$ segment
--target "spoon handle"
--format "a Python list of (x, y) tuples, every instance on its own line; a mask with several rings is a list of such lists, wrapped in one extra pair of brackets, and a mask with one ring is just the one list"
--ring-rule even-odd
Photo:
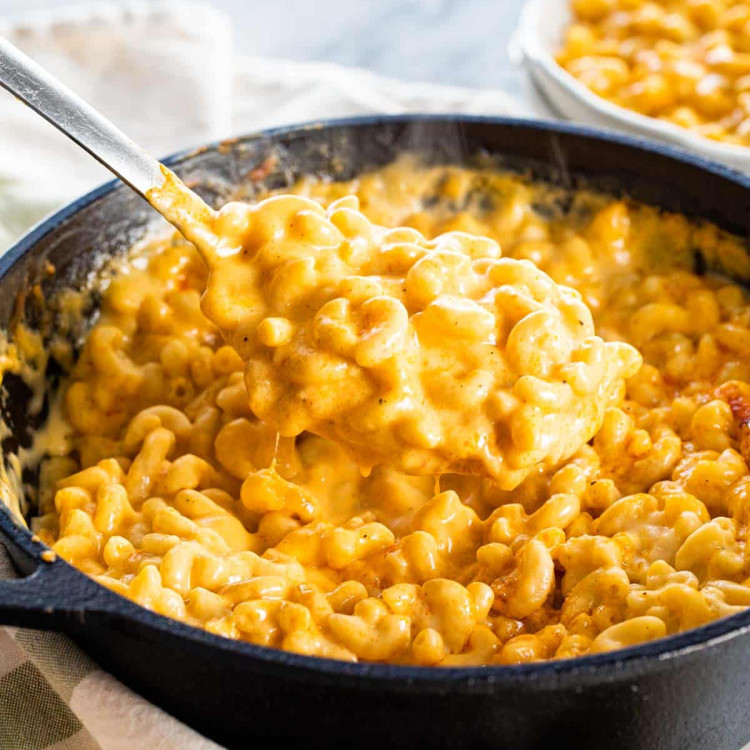
[(83, 148), (144, 198), (150, 189), (161, 186), (165, 181), (159, 162), (148, 154), (107, 119), (67, 87), (5, 39), (0, 38), (0, 85), (9, 91)]

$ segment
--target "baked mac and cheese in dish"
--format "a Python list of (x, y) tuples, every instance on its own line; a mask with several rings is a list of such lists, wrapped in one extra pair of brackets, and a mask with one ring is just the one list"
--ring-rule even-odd
[(710, 139), (746, 146), (750, 145), (750, 4), (733, 0), (570, 0), (573, 19), (556, 59), (566, 70), (599, 96), (628, 109), (675, 124)]
[[(176, 234), (151, 239), (101, 277), (101, 311), (35, 445), (43, 453), (35, 531), (57, 554), (117, 593), (159, 613), (227, 637), (315, 656), (431, 666), (514, 664), (614, 650), (691, 628), (750, 606), (750, 564), (746, 550), (750, 488), (750, 304), (743, 288), (706, 270), (718, 260), (739, 274), (748, 272), (745, 244), (713, 227), (624, 200), (586, 193), (567, 194), (488, 167), (429, 167), (405, 159), (347, 183), (303, 179), (289, 196), (275, 196), (220, 212), (224, 237), (236, 237), (208, 268), (193, 246)], [(493, 435), (492, 456), (479, 441)]]

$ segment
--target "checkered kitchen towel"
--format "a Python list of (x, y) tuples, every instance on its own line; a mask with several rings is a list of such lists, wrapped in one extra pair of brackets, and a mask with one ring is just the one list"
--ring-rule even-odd
[[(96, 105), (152, 153), (159, 154), (259, 128), (328, 117), (412, 111), (469, 112), (477, 114), (526, 113), (498, 90), (473, 90), (399, 82), (362, 71), (321, 63), (302, 63), (252, 58), (231, 58), (229, 22), (224, 15), (206, 4), (164, 0), (157, 2), (100, 3), (16, 20), (0, 20), (0, 31)], [(0, 628), (0, 750), (95, 749), (203, 750), (217, 746), (140, 697), (106, 673), (63, 635), (16, 628)], [(0, 143), (13, 143), (13, 149), (0, 149), (0, 251), (41, 216), (110, 177), (108, 173), (46, 123), (10, 98), (0, 94)], [(0, 543), (0, 578), (16, 576)]]

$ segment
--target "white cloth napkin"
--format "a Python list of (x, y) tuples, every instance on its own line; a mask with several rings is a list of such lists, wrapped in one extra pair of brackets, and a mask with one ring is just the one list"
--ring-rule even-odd
[[(501, 90), (460, 88), (402, 82), (360, 70), (323, 63), (304, 63), (247, 57), (231, 57), (231, 26), (227, 15), (203, 2), (133, 0), (127, 3), (104, 2), (33, 14), (17, 20), (0, 20), (0, 34), (7, 37), (98, 108), (147, 150), (158, 156), (217, 139), (272, 126), (347, 115), (413, 112), (461, 112), (479, 114), (526, 114), (525, 109)], [(109, 178), (109, 173), (52, 127), (12, 97), (2, 96), (0, 100), (0, 248), (5, 248), (31, 224), (59, 206)]]
[[(527, 109), (498, 89), (475, 90), (400, 82), (364, 71), (328, 64), (231, 57), (231, 25), (226, 15), (206, 3), (171, 0), (148, 2), (136, 1), (125, 3), (104, 2), (34, 14), (21, 19), (0, 19), (0, 32), (86, 98), (147, 149), (158, 156), (217, 139), (272, 126), (347, 115), (413, 112), (441, 112), (527, 115)], [(12, 674), (38, 694), (41, 679), (58, 700), (52, 709), (48, 700), (37, 709), (23, 697), (10, 696), (0, 708), (0, 746), (22, 750), (30, 732), (46, 730), (44, 713), (73, 712), (63, 721), (67, 734), (45, 744), (35, 740), (34, 747), (125, 749), (146, 747), (162, 750), (218, 747), (137, 695), (98, 668), (64, 636), (12, 629), (0, 630), (0, 676)], [(107, 171), (40, 118), (10, 96), (0, 95), (0, 251), (46, 214), (110, 177)], [(10, 721), (21, 727), (20, 744), (8, 734)], [(24, 704), (29, 706), (28, 715), (18, 720)], [(0, 578), (3, 574), (3, 554), (0, 548)]]

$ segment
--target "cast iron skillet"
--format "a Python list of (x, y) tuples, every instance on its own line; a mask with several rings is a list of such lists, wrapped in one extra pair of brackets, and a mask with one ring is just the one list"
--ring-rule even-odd
[[(121, 680), (208, 736), (232, 747), (295, 739), (314, 747), (436, 747), (539, 748), (563, 742), (575, 748), (738, 748), (750, 740), (750, 610), (692, 631), (615, 653), (514, 667), (436, 669), (347, 663), (301, 656), (224, 639), (149, 612), (96, 584), (62, 561), (41, 562), (42, 546), (0, 506), (0, 532), (16, 564), (27, 577), (14, 582), (0, 581), (0, 623), (62, 630)], [(387, 162), (409, 149), (438, 162), (462, 162), (481, 152), (497, 155), (504, 164), (574, 188), (584, 182), (626, 192), (637, 199), (706, 219), (743, 236), (750, 236), (750, 180), (725, 169), (655, 145), (570, 126), (490, 118), (409, 117), (352, 120), (278, 130), (174, 157), (169, 163), (205, 196), (219, 204), (234, 186), (249, 179), (278, 188), (304, 173), (325, 173), (344, 177)], [(112, 253), (123, 252), (154, 221), (154, 213), (129, 191), (112, 182), (71, 204), (37, 226), (0, 260), (0, 330), (11, 325), (17, 292), (42, 277), (43, 259), (51, 261), (58, 271), (41, 282), (47, 299), (63, 285), (78, 285)], [(29, 442), (29, 430), (40, 420), (28, 415), (29, 392), (20, 381), (8, 375), (3, 409), (12, 433), (2, 444), (6, 452)], [(44, 317), (30, 295), (24, 309), (28, 320)], [(703, 271), (706, 262), (696, 257), (696, 269)], [(50, 386), (57, 375), (50, 367)]]

